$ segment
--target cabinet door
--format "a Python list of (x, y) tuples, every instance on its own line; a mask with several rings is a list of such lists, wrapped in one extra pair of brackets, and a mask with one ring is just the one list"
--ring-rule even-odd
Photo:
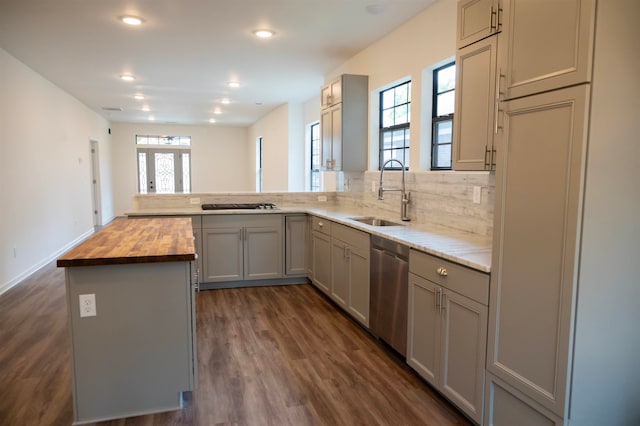
[(296, 216), (286, 216), (285, 221), (285, 275), (306, 275), (306, 244), (307, 222), (306, 214)]
[(322, 167), (326, 170), (341, 170), (342, 164), (342, 105), (338, 104), (321, 112), (321, 130), (322, 152)]
[(322, 149), (321, 156), (321, 168), (324, 170), (331, 170), (333, 166), (332, 163), (332, 140), (333, 136), (332, 129), (332, 118), (331, 109), (326, 109), (321, 112), (320, 122), (321, 138), (321, 145)]
[(347, 244), (334, 238), (331, 244), (331, 296), (337, 303), (345, 309), (348, 309), (348, 296), (349, 278), (348, 267), (349, 267), (347, 258), (348, 254)]
[(343, 108), (342, 104), (337, 104), (331, 108), (330, 112), (331, 114), (331, 130), (332, 134), (331, 139), (331, 148), (332, 170), (336, 170), (338, 171), (342, 170), (343, 134), (342, 108)]
[(499, 30), (499, 5), (497, 0), (462, 0), (458, 2), (456, 47), (459, 49), (493, 34)]
[(331, 97), (330, 100), (330, 105), (335, 105), (342, 102), (342, 76), (331, 81), (330, 86)]
[(331, 281), (331, 237), (314, 230), (312, 239), (313, 241), (312, 248), (313, 278), (312, 280), (315, 285), (324, 292), (328, 294), (330, 293)]
[(310, 280), (313, 276), (313, 241), (312, 234), (313, 236), (312, 226), (313, 222), (311, 216), (306, 216), (305, 235), (305, 242), (306, 240), (305, 249), (305, 259), (307, 270), (307, 275)]
[(476, 422), (481, 423), (482, 418), (486, 351), (487, 327), (487, 307), (455, 292), (445, 290), (442, 297), (442, 318), (441, 343), (440, 388), (445, 395)]
[(439, 287), (433, 283), (418, 276), (410, 273), (409, 278), (408, 323), (408, 332), (407, 363), (412, 367), (426, 380), (434, 386), (438, 386), (439, 351), (440, 331), (440, 320), (439, 309), (436, 304)]
[(244, 280), (281, 278), (283, 276), (282, 271), (283, 266), (282, 251), (282, 240), (281, 227), (248, 227), (244, 229)]
[(583, 85), (505, 102), (504, 132), (500, 132), (504, 142), (497, 168), (493, 250), (490, 294), (488, 370), (560, 416), (564, 413), (569, 359), (574, 287), (576, 280), (577, 247), (579, 237), (582, 185), (586, 152), (586, 119), (588, 111), (588, 85)]
[(453, 143), (453, 170), (485, 170), (491, 168), (491, 156), (493, 152), (493, 143), (497, 105), (496, 86), (497, 44), (498, 36), (493, 36), (458, 51), (456, 58), (457, 75), (456, 80), (456, 103), (454, 120)]
[(595, 0), (566, 0), (550, 2), (523, 0), (505, 0), (503, 16), (506, 47), (501, 49), (500, 72), (504, 77), (500, 84), (505, 93), (503, 99), (511, 99), (590, 81), (591, 77), (595, 20)]
[(349, 312), (360, 322), (365, 326), (369, 326), (370, 278), (369, 248), (364, 249), (351, 246), (348, 249), (347, 256), (349, 263), (349, 294), (348, 298), (349, 304)]
[(242, 231), (242, 227), (230, 227), (226, 228), (203, 229), (203, 270), (204, 276), (201, 282), (211, 282), (243, 280), (243, 252)]
[(486, 398), (486, 406), (484, 412), (484, 425), (491, 426), (512, 426), (516, 420), (518, 426), (561, 426), (565, 424), (562, 417), (558, 417), (513, 388), (496, 377), (488, 373), (487, 375)]
[(321, 101), (321, 109), (327, 108), (336, 104), (342, 102), (342, 76), (333, 80), (328, 84), (322, 86), (320, 95)]

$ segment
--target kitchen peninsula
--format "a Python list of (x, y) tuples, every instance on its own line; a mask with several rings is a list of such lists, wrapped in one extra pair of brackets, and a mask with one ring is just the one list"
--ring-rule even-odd
[(57, 267), (65, 267), (67, 304), (72, 340), (72, 359), (74, 410), (74, 425), (182, 408), (182, 392), (194, 390), (196, 381), (196, 356), (194, 288), (192, 284), (192, 263), (195, 259), (191, 218), (124, 219), (119, 218), (58, 259)]

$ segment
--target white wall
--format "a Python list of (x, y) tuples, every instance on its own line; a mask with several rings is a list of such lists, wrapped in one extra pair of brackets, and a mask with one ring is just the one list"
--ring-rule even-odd
[(0, 48), (0, 155), (0, 245), (0, 292), (15, 284), (59, 255), (80, 238), (89, 234), (93, 228), (91, 189), (91, 168), (90, 139), (99, 141), (101, 158), (102, 204), (102, 216), (105, 221), (113, 217), (111, 183), (109, 122), (29, 68), (5, 51)]
[(288, 165), (289, 151), (289, 104), (285, 104), (273, 110), (258, 121), (248, 129), (247, 145), (252, 147), (248, 157), (252, 170), (249, 174), (255, 183), (255, 168), (256, 160), (255, 143), (258, 137), (263, 137), (263, 191), (287, 191), (289, 182), (289, 169)]
[[(415, 171), (428, 169), (430, 154), (430, 123), (422, 123), (422, 116), (430, 120), (431, 110), (430, 86), (423, 89), (423, 73), (425, 69), (455, 57), (456, 16), (457, 10), (455, 0), (440, 0), (389, 34), (357, 54), (325, 77), (327, 81), (341, 74), (363, 74), (369, 76), (370, 101), (369, 146), (370, 170), (377, 169), (378, 163), (378, 113), (377, 108), (379, 90), (408, 77), (412, 82), (411, 129), (410, 170)], [(431, 85), (430, 76), (424, 84)], [(423, 92), (429, 95), (427, 99), (423, 96)]]
[(249, 179), (249, 169), (253, 168), (247, 144), (247, 129), (240, 127), (223, 127), (216, 125), (199, 126), (125, 123), (113, 123), (111, 128), (114, 150), (113, 157), (115, 173), (114, 184), (114, 191), (116, 195), (115, 210), (118, 214), (122, 214), (132, 208), (132, 198), (137, 192), (137, 170), (135, 136), (139, 134), (185, 136), (191, 136), (191, 161), (192, 193), (253, 191), (253, 181)]

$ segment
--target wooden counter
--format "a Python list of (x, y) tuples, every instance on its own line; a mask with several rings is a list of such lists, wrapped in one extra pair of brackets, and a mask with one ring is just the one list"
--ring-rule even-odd
[(57, 260), (57, 267), (90, 266), (141, 263), (191, 261), (195, 260), (195, 252), (192, 227), (190, 218), (145, 218), (135, 219), (117, 218), (107, 226), (65, 254)]

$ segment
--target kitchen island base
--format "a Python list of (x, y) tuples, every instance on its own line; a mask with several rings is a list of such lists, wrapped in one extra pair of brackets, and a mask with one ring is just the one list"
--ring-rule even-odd
[[(73, 390), (74, 402), (74, 425), (178, 409), (182, 408), (182, 392), (194, 390), (196, 381), (195, 314), (194, 294), (191, 284), (191, 262), (165, 262), (73, 267), (66, 268), (66, 290), (72, 341)], [(95, 295), (95, 316), (80, 316), (80, 295)]]

